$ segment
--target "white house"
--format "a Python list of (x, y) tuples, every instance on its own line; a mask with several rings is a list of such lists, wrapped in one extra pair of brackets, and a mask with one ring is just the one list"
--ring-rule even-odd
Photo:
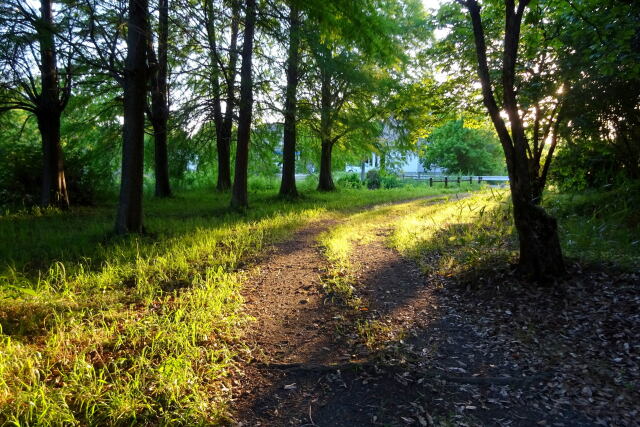
[[(429, 172), (436, 174), (443, 173), (444, 169), (434, 165), (427, 171), (420, 161), (419, 154), (420, 145), (427, 143), (425, 139), (419, 139), (415, 150), (409, 151), (396, 149), (400, 135), (397, 127), (385, 123), (380, 138), (379, 136), (378, 144), (386, 149), (385, 162), (385, 169), (401, 174), (413, 174)], [(359, 165), (349, 165), (345, 168), (347, 172), (359, 172), (363, 176), (370, 170), (380, 168), (380, 155), (374, 152), (372, 152), (367, 160)], [(394, 119), (389, 120), (395, 123)]]

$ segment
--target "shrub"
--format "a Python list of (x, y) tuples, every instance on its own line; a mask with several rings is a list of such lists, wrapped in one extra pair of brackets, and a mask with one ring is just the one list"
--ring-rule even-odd
[(273, 177), (269, 177), (257, 175), (258, 176), (252, 176), (248, 178), (248, 186), (249, 190), (253, 191), (268, 190), (276, 190), (279, 186), (279, 180)]
[(362, 187), (362, 183), (358, 174), (356, 173), (348, 173), (338, 178), (336, 182), (339, 187), (349, 189), (358, 189)]
[(590, 188), (599, 188), (609, 184), (613, 184), (622, 174), (620, 162), (619, 164), (612, 149), (607, 145), (584, 141), (572, 146), (566, 146), (559, 150), (553, 160), (549, 178), (550, 182), (555, 183), (562, 192), (580, 191)]
[[(29, 207), (38, 203), (41, 197), (42, 169), (42, 151), (40, 147), (34, 144), (26, 144), (18, 143), (11, 146), (0, 147), (0, 201), (4, 208)], [(98, 194), (102, 194), (113, 188), (115, 184), (111, 173), (92, 157), (92, 153), (69, 149), (63, 153), (66, 184), (70, 200), (73, 205), (93, 205), (97, 200)]]
[(379, 173), (377, 169), (372, 169), (367, 172), (366, 177), (366, 184), (368, 189), (376, 189), (380, 188), (381, 184), (381, 178)]
[(401, 183), (396, 174), (383, 174), (380, 179), (382, 188), (388, 189), (393, 188), (397, 188), (401, 186)]

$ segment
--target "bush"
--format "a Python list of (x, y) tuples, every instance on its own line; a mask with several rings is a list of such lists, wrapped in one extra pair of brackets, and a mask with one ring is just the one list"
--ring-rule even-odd
[[(41, 148), (37, 145), (18, 143), (12, 146), (0, 147), (0, 199), (4, 208), (29, 207), (39, 203), (41, 195), (43, 161)], [(92, 158), (92, 153), (88, 153), (77, 150), (67, 150), (63, 154), (66, 184), (71, 204), (76, 205), (93, 205), (97, 200), (99, 196), (116, 187), (110, 170), (104, 170), (100, 168), (101, 165)]]
[(273, 190), (278, 189), (280, 184), (279, 180), (274, 177), (269, 177), (257, 175), (258, 176), (252, 176), (248, 178), (248, 186), (249, 190), (254, 191), (269, 190)]
[(611, 147), (604, 144), (592, 143), (585, 141), (575, 145), (563, 147), (557, 152), (552, 165), (549, 178), (550, 182), (557, 185), (560, 190), (564, 192), (582, 191), (588, 188), (600, 188), (614, 183), (622, 176), (621, 165), (616, 159), (615, 154)]
[(348, 173), (338, 178), (336, 182), (339, 187), (347, 189), (358, 189), (362, 187), (362, 183), (358, 174), (356, 173)]
[(15, 207), (28, 207), (38, 203), (41, 191), (42, 157), (41, 149), (34, 145), (30, 145), (17, 143), (12, 146), (8, 145), (0, 147), (0, 203), (2, 208)]
[(378, 170), (372, 169), (367, 172), (366, 177), (366, 185), (368, 189), (376, 189), (380, 188), (381, 184), (381, 178), (379, 173)]
[(401, 186), (401, 183), (396, 174), (383, 174), (380, 179), (382, 188), (388, 189), (393, 188), (397, 188)]
[(309, 174), (298, 184), (297, 185), (299, 190), (314, 190), (317, 188), (318, 184), (318, 175), (316, 174)]

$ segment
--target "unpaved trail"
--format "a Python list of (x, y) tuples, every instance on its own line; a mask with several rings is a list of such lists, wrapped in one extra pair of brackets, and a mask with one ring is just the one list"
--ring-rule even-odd
[[(351, 259), (355, 272), (357, 293), (366, 306), (360, 313), (330, 301), (323, 290), (322, 277), (328, 266), (317, 241), (321, 233), (341, 223), (334, 220), (315, 223), (301, 230), (288, 240), (275, 245), (249, 273), (243, 293), (246, 300), (246, 311), (257, 320), (249, 328), (246, 340), (252, 351), (252, 358), (242, 365), (233, 398), (232, 407), (235, 424), (245, 426), (462, 425), (544, 425), (555, 421), (563, 425), (591, 425), (573, 413), (552, 413), (527, 406), (526, 400), (511, 399), (532, 383), (518, 379), (521, 373), (502, 355), (487, 351), (487, 330), (480, 324), (466, 320), (457, 310), (455, 296), (442, 296), (411, 260), (405, 259), (386, 243), (395, 218), (389, 217), (377, 224), (373, 233), (374, 238), (354, 243)], [(366, 344), (356, 325), (374, 325), (375, 349)]]
[(302, 384), (317, 379), (312, 371), (299, 375), (276, 366), (326, 364), (349, 360), (349, 355), (337, 341), (331, 306), (326, 304), (321, 278), (326, 263), (316, 242), (317, 236), (332, 225), (333, 221), (324, 221), (308, 226), (286, 241), (276, 244), (261, 262), (249, 273), (243, 293), (246, 303), (246, 312), (257, 320), (251, 327), (246, 338), (248, 346), (253, 350), (253, 361), (245, 366), (234, 404), (236, 419), (243, 425), (279, 425), (304, 423), (304, 415), (310, 396)]

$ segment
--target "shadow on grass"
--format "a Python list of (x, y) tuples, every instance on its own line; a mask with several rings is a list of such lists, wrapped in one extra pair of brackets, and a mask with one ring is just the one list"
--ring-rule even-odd
[[(348, 306), (332, 305), (329, 318), (339, 316), (353, 323), (371, 322), (380, 325), (372, 350), (352, 340), (349, 336), (328, 337), (321, 346), (307, 351), (302, 362), (296, 365), (266, 369), (268, 382), (257, 387), (248, 413), (238, 414), (241, 419), (268, 423), (325, 426), (380, 425), (499, 425), (503, 422), (519, 426), (559, 423), (568, 426), (597, 425), (545, 386), (550, 377), (545, 365), (537, 359), (535, 339), (547, 340), (547, 332), (537, 335), (532, 325), (555, 312), (555, 322), (561, 321), (565, 296), (564, 292), (549, 292), (548, 288), (528, 288), (513, 277), (508, 262), (508, 245), (474, 260), (472, 265), (441, 275), (424, 276), (414, 262), (400, 257), (378, 257), (359, 278), (358, 293), (367, 309), (355, 314)], [(451, 244), (451, 237), (466, 234), (466, 224), (458, 224), (436, 233), (433, 240)], [(457, 241), (446, 255), (464, 255), (459, 252), (466, 246)], [(513, 343), (526, 342), (532, 346), (530, 355)], [(442, 251), (424, 257), (436, 263), (443, 255)], [(472, 287), (468, 283), (481, 278), (487, 280)], [(518, 310), (520, 304), (529, 304), (527, 309)], [(562, 370), (561, 364), (548, 368)], [(433, 269), (442, 272), (445, 265)], [(536, 307), (547, 307), (536, 313)], [(339, 356), (345, 353), (350, 356), (346, 359)], [(580, 355), (588, 360), (586, 351)]]

